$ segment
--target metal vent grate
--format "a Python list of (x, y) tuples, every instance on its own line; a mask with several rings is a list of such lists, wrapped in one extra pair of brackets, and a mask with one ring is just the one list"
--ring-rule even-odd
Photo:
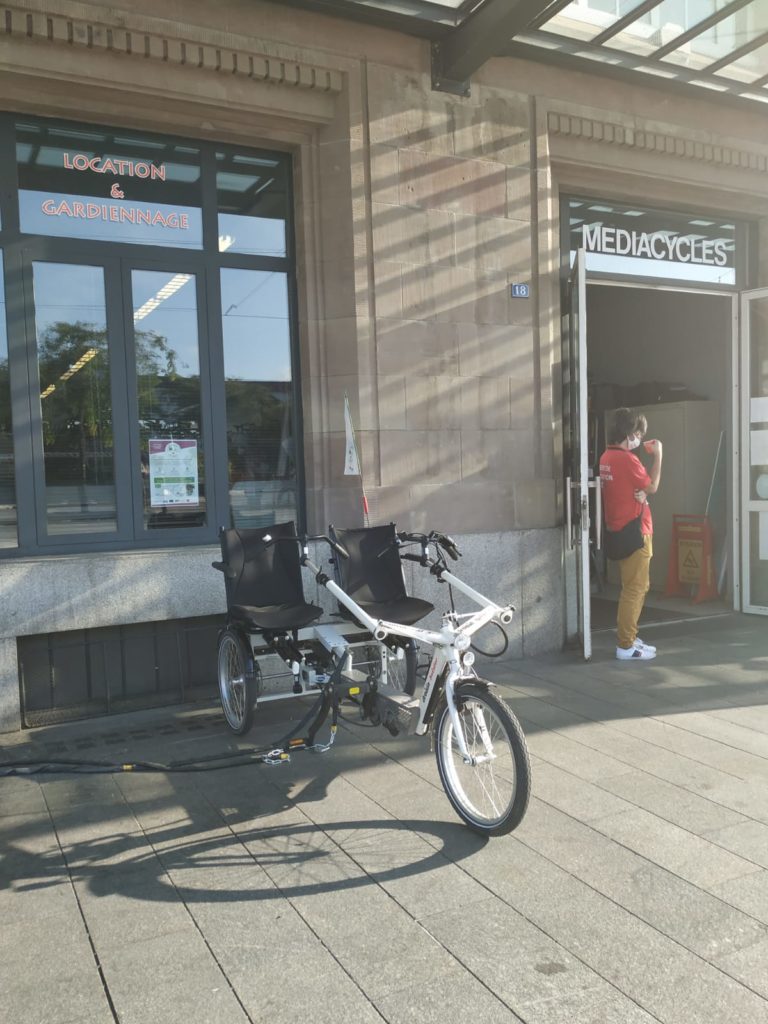
[(223, 621), (219, 615), (199, 618), (140, 623), (131, 625), (39, 635), (19, 638), (18, 649), (23, 725), (32, 727), (97, 716), (189, 702), (211, 700), (216, 694), (216, 665), (217, 633)]

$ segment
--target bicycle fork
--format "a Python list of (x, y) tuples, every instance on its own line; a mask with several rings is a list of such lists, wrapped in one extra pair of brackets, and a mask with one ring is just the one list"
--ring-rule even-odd
[(481, 709), (474, 705), (470, 710), (476, 731), (482, 742), (484, 753), (471, 754), (467, 746), (464, 727), (455, 696), (456, 683), (462, 678), (459, 665), (452, 662), (447, 663), (439, 658), (434, 658), (426, 680), (420, 703), (420, 717), (415, 732), (422, 735), (428, 730), (424, 720), (431, 702), (432, 694), (441, 668), (445, 666), (446, 674), (444, 686), (448, 710), (459, 750), (465, 764), (474, 766), (492, 761), (496, 757), (490, 735)]

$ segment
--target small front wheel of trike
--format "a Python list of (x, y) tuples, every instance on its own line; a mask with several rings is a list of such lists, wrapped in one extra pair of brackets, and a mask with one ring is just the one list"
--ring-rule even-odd
[(235, 734), (243, 735), (249, 731), (253, 722), (254, 707), (258, 696), (258, 670), (250, 647), (240, 633), (231, 628), (221, 630), (218, 642), (218, 679), (222, 708), (228, 725)]
[(488, 691), (487, 684), (480, 681), (460, 684), (455, 689), (455, 700), (467, 750), (473, 763), (466, 763), (460, 750), (447, 703), (443, 703), (436, 716), (435, 728), (435, 748), (439, 774), (447, 796), (458, 814), (470, 828), (485, 836), (497, 836), (511, 832), (521, 821), (527, 808), (530, 794), (530, 764), (524, 736), (518, 721), (504, 701)]

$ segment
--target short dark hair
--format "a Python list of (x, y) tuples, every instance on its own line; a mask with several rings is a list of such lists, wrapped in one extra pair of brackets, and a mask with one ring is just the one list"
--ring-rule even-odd
[(620, 408), (614, 411), (608, 430), (607, 439), (609, 444), (620, 444), (630, 435), (636, 433), (645, 434), (647, 430), (647, 421), (644, 415), (628, 408)]

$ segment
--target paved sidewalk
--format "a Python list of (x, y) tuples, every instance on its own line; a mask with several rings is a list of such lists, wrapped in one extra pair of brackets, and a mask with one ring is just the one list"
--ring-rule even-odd
[[(235, 768), (194, 775), (105, 775), (0, 779), (0, 1020), (15, 1024), (258, 1024), (347, 1022), (529, 1024), (768, 1024), (768, 630), (764, 619), (731, 616), (647, 631), (662, 653), (654, 663), (616, 663), (610, 634), (598, 635), (592, 664), (562, 654), (507, 665), (496, 675), (526, 730), (533, 762), (534, 797), (526, 819), (512, 836), (483, 843), (458, 822), (440, 788), (429, 743), (352, 725), (342, 728), (335, 749), (326, 755), (297, 754), (289, 766)], [(201, 710), (159, 711), (0, 737), (0, 758), (49, 757), (170, 760), (236, 748), (213, 707)], [(260, 745), (280, 734), (296, 703), (261, 710), (251, 740)]]

